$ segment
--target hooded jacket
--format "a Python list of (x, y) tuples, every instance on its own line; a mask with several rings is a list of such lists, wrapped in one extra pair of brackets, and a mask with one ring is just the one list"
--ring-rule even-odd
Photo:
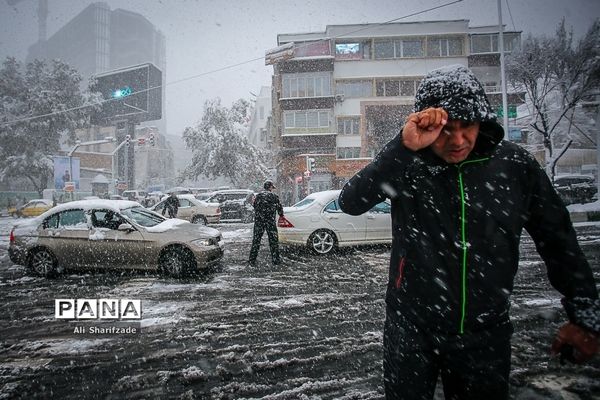
[[(440, 84), (433, 100), (426, 96), (434, 91), (426, 78), (417, 92), (416, 111), (431, 107), (441, 106), (447, 109), (451, 119), (481, 120), (480, 130), (474, 149), (462, 163), (448, 164), (427, 148), (415, 152), (403, 147), (401, 133), (388, 143), (372, 162), (350, 179), (340, 194), (339, 202), (343, 211), (352, 215), (362, 214), (386, 198), (391, 199), (393, 240), (386, 297), (388, 312), (398, 312), (427, 331), (451, 335), (509, 326), (509, 300), (518, 266), (520, 239), (523, 229), (528, 231), (546, 265), (550, 282), (564, 297), (564, 304), (570, 320), (595, 332), (600, 332), (600, 302), (591, 270), (579, 246), (567, 211), (542, 168), (529, 153), (515, 144), (502, 140), (503, 130), (497, 123), (485, 96), (480, 100), (472, 93), (484, 93), (481, 87), (471, 92), (456, 93), (456, 86)], [(462, 106), (443, 105), (444, 98), (467, 96)], [(453, 83), (457, 78), (451, 74), (449, 78)]]

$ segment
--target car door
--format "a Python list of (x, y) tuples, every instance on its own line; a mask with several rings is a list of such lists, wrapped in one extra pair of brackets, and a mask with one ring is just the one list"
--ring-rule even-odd
[(42, 243), (48, 246), (57, 258), (59, 265), (66, 267), (80, 267), (89, 265), (91, 260), (88, 246), (87, 246), (90, 229), (84, 209), (70, 209), (53, 215), (45, 220), (42, 226), (41, 239)]
[(113, 210), (101, 209), (94, 209), (90, 211), (90, 217), (92, 225), (88, 243), (94, 265), (105, 268), (137, 268), (148, 265), (150, 255), (146, 248), (146, 243), (142, 233), (135, 229), (129, 232), (117, 230), (121, 224), (129, 223), (123, 216)]
[(185, 199), (179, 198), (179, 204), (180, 204), (178, 209), (177, 218), (188, 220), (188, 221), (191, 220), (194, 210), (191, 203), (188, 199)]
[(362, 242), (365, 240), (366, 230), (366, 215), (352, 216), (341, 211), (337, 199), (333, 199), (322, 209), (322, 218), (325, 222), (327, 227), (331, 228), (340, 242)]
[(391, 205), (385, 201), (373, 206), (366, 214), (366, 240), (375, 242), (391, 240), (392, 236)]

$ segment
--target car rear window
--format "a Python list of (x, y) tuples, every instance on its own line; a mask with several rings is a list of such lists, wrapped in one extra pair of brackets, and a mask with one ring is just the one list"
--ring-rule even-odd
[(312, 198), (306, 198), (293, 205), (293, 207), (300, 208), (306, 207), (311, 204), (315, 200)]
[(87, 219), (83, 210), (76, 209), (78, 210), (68, 210), (64, 211), (59, 214), (59, 227), (63, 227), (72, 229), (75, 228), (83, 228), (87, 229)]

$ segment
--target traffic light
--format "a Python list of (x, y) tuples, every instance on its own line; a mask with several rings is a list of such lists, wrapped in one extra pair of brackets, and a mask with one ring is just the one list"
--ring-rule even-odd
[(149, 136), (150, 144), (151, 146), (155, 146), (155, 138), (153, 133), (150, 133), (150, 138)]
[(308, 171), (311, 171), (309, 172), (314, 173), (316, 169), (316, 162), (315, 158), (310, 157), (307, 159), (308, 163)]
[(128, 86), (124, 86), (126, 87), (119, 88), (115, 90), (111, 93), (112, 97), (117, 99), (129, 96), (132, 94), (132, 89)]
[(129, 146), (130, 145), (131, 137), (130, 135), (126, 135), (125, 138), (126, 142), (126, 146)]

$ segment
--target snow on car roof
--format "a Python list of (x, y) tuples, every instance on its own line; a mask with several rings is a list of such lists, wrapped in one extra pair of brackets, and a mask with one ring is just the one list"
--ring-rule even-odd
[(305, 198), (309, 198), (314, 199), (320, 202), (327, 201), (331, 199), (339, 197), (341, 190), (326, 190), (328, 191), (324, 191), (312, 193)]
[(53, 212), (51, 213), (72, 209), (78, 209), (80, 208), (85, 210), (101, 208), (104, 209), (109, 209), (117, 212), (124, 209), (135, 207), (143, 207), (138, 202), (126, 200), (116, 200), (94, 199), (88, 200), (81, 200), (65, 203), (58, 205), (47, 212), (48, 213)]
[(179, 194), (178, 193), (177, 198), (184, 199), (193, 200), (197, 200), (195, 196), (196, 195), (190, 194)]

